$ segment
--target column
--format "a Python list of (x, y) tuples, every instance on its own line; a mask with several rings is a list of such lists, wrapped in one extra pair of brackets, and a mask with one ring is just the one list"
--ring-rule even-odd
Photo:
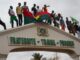
[(80, 55), (70, 55), (73, 59), (74, 60), (80, 60)]
[(1, 54), (0, 55), (0, 60), (6, 60), (7, 59), (7, 55)]

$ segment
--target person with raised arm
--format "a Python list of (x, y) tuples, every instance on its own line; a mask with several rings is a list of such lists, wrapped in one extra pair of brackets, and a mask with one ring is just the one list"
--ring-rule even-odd
[(44, 5), (43, 9), (42, 7), (43, 11), (48, 12), (48, 8), (46, 8), (51, 6)]

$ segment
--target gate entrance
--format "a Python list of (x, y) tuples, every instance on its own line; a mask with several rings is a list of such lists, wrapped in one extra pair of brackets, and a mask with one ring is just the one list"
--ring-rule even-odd
[(79, 60), (80, 52), (80, 46), (79, 48), (80, 44), (80, 39), (76, 38), (76, 37), (69, 34), (63, 31), (62, 31), (59, 29), (55, 27), (51, 26), (47, 24), (39, 24), (31, 23), (33, 24), (28, 24), (24, 26), (15, 28), (1, 32), (0, 33), (0, 60), (2, 59), (6, 59), (6, 58), (8, 54), (8, 53), (12, 52), (25, 51), (48, 51), (61, 52), (68, 53), (73, 59), (78, 60)]
[(74, 60), (69, 56), (70, 55), (66, 53), (56, 52), (52, 51), (54, 52), (50, 51), (19, 51), (21, 52), (18, 51), (16, 52), (12, 52), (8, 55), (7, 60), (27, 60), (25, 59), (30, 60), (34, 60), (34, 56), (32, 55), (37, 54), (39, 54), (39, 56), (42, 55), (41, 59), (39, 60), (45, 60), (43, 59), (48, 60), (55, 60), (53, 59), (58, 60), (65, 60), (66, 58), (70, 60)]

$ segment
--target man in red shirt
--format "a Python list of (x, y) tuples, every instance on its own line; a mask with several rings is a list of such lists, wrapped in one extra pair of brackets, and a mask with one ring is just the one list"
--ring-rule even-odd
[(47, 6), (48, 7), (50, 7), (45, 5), (44, 4), (43, 10), (44, 12), (48, 12)]
[(33, 15), (29, 10), (28, 6), (25, 5), (28, 3), (24, 2), (24, 6), (22, 8), (24, 19), (24, 24), (28, 24), (32, 22), (34, 22), (34, 16)]

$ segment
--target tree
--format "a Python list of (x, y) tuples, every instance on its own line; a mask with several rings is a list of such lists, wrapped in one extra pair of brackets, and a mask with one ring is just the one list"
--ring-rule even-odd
[(39, 54), (41, 53), (35, 53), (32, 55), (34, 58), (34, 60), (41, 60), (42, 56), (42, 55)]

